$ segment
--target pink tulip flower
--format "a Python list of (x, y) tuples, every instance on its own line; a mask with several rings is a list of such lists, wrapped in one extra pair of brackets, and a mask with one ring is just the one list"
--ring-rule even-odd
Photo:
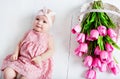
[(77, 47), (74, 52), (76, 55), (79, 53), (79, 48)]
[(100, 58), (102, 62), (108, 62), (108, 56), (109, 58), (108, 53), (107, 51), (101, 51), (100, 54)]
[(80, 43), (80, 44), (75, 50), (75, 54), (79, 56), (81, 56), (85, 53), (87, 53), (88, 49), (88, 45), (85, 43)]
[(74, 54), (81, 57), (83, 54), (84, 53), (80, 52), (79, 47), (75, 49)]
[(112, 61), (108, 63), (108, 68), (110, 69), (114, 67), (115, 67), (115, 63), (116, 62)]
[(83, 52), (79, 52), (78, 56), (81, 57), (84, 53)]
[(108, 67), (114, 75), (118, 74), (120, 71), (120, 69), (118, 65), (113, 61), (112, 60), (109, 64), (108, 62)]
[(109, 43), (106, 43), (105, 46), (107, 52), (112, 52), (113, 50), (112, 44), (111, 46)]
[(94, 41), (88, 34), (86, 37), (86, 40), (90, 41)]
[(98, 30), (94, 29), (92, 30), (91, 30), (90, 34), (90, 38), (94, 40), (98, 39), (99, 34)]
[(88, 49), (88, 45), (85, 43), (80, 43), (79, 47), (79, 51), (85, 53), (87, 53)]
[(120, 69), (118, 65), (116, 63), (115, 67), (111, 68), (111, 72), (115, 75), (117, 75), (120, 71)]
[(101, 62), (99, 58), (94, 58), (93, 61), (92, 66), (97, 68), (98, 66), (98, 68), (101, 67)]
[(102, 63), (101, 66), (100, 68), (99, 66), (99, 70), (102, 72), (106, 71), (107, 69), (107, 64), (106, 63)]
[(92, 65), (93, 59), (91, 56), (87, 56), (84, 60), (84, 64), (85, 66), (90, 67)]
[(72, 28), (72, 32), (73, 34), (80, 33), (81, 29), (80, 25), (79, 24), (77, 25)]
[(84, 33), (80, 33), (79, 35), (78, 33), (77, 40), (79, 43), (83, 43), (85, 40), (85, 34)]
[(114, 60), (113, 55), (112, 57), (112, 53), (108, 53), (108, 63), (109, 63)]
[(101, 50), (100, 49), (98, 45), (95, 49), (94, 54), (96, 55), (100, 55)]
[(108, 36), (110, 36), (110, 38), (114, 41), (116, 41), (117, 35), (113, 29), (109, 28), (107, 31)]
[(85, 76), (87, 79), (96, 79), (96, 71), (92, 69), (90, 69), (86, 71)]
[(107, 34), (107, 30), (105, 26), (100, 26), (97, 28), (100, 35), (102, 36), (106, 36)]

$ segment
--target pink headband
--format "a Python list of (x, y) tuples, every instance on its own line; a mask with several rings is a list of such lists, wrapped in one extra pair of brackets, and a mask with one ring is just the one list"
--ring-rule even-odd
[(52, 18), (51, 17), (55, 15), (55, 12), (49, 12), (48, 14), (48, 9), (44, 8), (45, 9), (40, 10), (37, 15), (43, 15), (47, 17), (51, 27), (52, 25), (53, 21), (52, 23)]

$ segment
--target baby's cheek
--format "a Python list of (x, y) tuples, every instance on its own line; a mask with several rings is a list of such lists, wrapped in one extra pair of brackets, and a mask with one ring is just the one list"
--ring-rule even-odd
[(46, 27), (43, 29), (47, 31), (47, 30), (50, 28)]
[(49, 23), (46, 27), (48, 30), (50, 27)]

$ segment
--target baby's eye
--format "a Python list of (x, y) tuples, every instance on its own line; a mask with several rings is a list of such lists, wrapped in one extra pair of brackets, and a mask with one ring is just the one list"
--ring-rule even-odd
[(36, 18), (36, 20), (39, 20), (39, 18)]
[(44, 19), (43, 23), (47, 23)]

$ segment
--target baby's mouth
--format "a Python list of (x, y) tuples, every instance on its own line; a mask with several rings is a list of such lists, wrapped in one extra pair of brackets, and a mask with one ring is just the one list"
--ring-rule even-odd
[(37, 28), (43, 28), (39, 25), (36, 25)]

